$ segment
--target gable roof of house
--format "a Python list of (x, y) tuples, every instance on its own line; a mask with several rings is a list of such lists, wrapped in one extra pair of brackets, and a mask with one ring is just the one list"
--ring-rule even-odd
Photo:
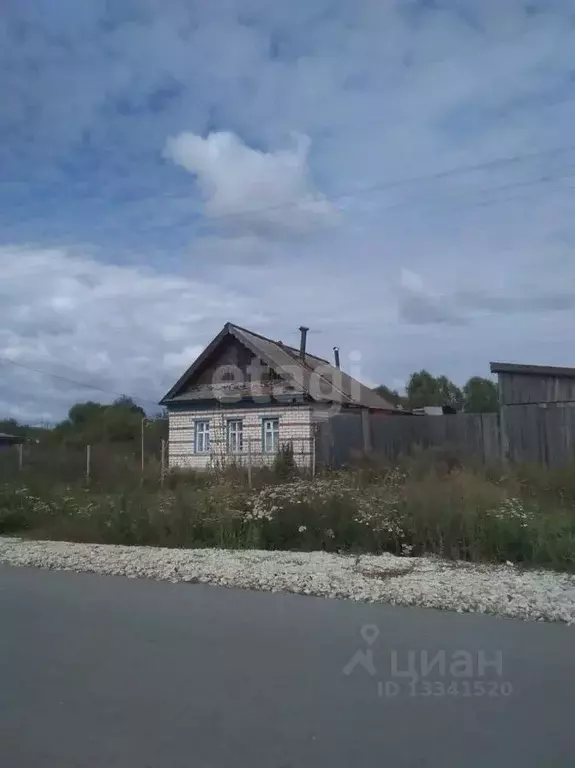
[(356, 406), (385, 411), (399, 411), (393, 405), (375, 392), (324, 359), (307, 353), (302, 361), (298, 349), (253, 332), (231, 323), (227, 323), (222, 330), (203, 351), (160, 402), (164, 405), (194, 399), (190, 394), (183, 391), (196, 374), (221, 343), (229, 336), (233, 337), (274, 370), (279, 376), (296, 384), (296, 389), (319, 402), (337, 402), (343, 405)]

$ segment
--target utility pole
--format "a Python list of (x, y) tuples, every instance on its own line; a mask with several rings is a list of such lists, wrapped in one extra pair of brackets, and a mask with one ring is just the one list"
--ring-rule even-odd
[[(159, 417), (155, 418), (153, 417), (149, 418), (144, 416), (141, 421), (140, 447), (141, 459), (141, 480), (143, 484), (145, 465), (145, 424), (148, 422), (162, 421), (166, 421), (169, 419), (166, 417)], [(165, 453), (165, 447), (164, 450)]]
[(141, 453), (141, 478), (143, 483), (144, 472), (145, 466), (145, 447), (144, 430), (146, 421), (148, 421), (147, 417), (142, 417), (141, 424), (141, 447), (140, 445)]
[(90, 482), (91, 472), (91, 445), (88, 444), (86, 447), (86, 483), (88, 486)]
[(161, 475), (160, 484), (162, 489), (164, 487), (165, 473), (165, 464), (166, 444), (164, 439), (162, 437), (161, 442)]

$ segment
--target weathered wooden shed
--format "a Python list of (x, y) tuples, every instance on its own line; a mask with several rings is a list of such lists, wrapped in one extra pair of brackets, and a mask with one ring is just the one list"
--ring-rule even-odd
[(552, 466), (561, 466), (575, 459), (575, 368), (504, 363), (490, 363), (491, 372), (497, 374), (500, 406), (500, 425), (502, 458), (520, 461), (530, 461), (543, 462)]

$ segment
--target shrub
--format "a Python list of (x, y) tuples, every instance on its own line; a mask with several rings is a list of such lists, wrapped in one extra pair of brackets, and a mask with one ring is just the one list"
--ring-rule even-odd
[(286, 443), (281, 445), (274, 458), (273, 469), (273, 473), (280, 479), (286, 479), (292, 477), (297, 474), (297, 470), (294, 458), (294, 454), (293, 445), (290, 443)]
[(212, 472), (175, 472), (168, 475), (163, 489), (149, 478), (135, 483), (131, 475), (121, 481), (95, 482), (88, 487), (80, 483), (56, 484), (41, 473), (23, 474), (0, 486), (0, 533), (69, 540), (182, 547), (257, 547), (275, 549), (381, 552), (418, 555), (429, 554), (474, 561), (508, 561), (575, 571), (575, 483), (571, 472), (529, 467), (464, 467), (439, 451), (414, 453), (394, 466), (367, 460), (347, 470), (325, 472), (314, 478), (299, 476), (291, 453), (287, 451), (273, 468), (253, 469), (252, 488), (248, 488), (245, 468), (219, 467)]

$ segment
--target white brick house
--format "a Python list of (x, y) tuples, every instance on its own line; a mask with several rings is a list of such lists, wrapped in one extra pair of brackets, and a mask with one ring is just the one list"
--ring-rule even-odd
[(207, 468), (232, 462), (253, 465), (271, 463), (282, 446), (292, 446), (295, 460), (301, 467), (312, 464), (315, 424), (344, 408), (365, 409), (382, 412), (397, 412), (394, 407), (374, 392), (327, 361), (307, 353), (305, 346), (307, 329), (301, 328), (301, 344), (298, 350), (227, 322), (224, 327), (160, 402), (169, 410), (169, 467)]

